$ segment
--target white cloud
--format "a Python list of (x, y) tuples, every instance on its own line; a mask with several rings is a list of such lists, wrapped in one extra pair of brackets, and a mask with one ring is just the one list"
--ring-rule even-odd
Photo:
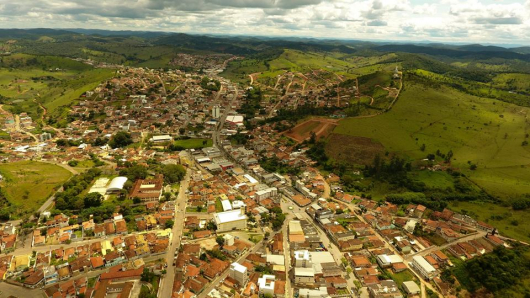
[(363, 39), (390, 39), (477, 42), (495, 42), (514, 41), (530, 44), (530, 0), (515, 3), (508, 1), (472, 0), (442, 0), (436, 3), (432, 1), (386, 0), (167, 0), (123, 0), (119, 1), (97, 0), (17, 0), (0, 4), (0, 27), (7, 28), (17, 27), (21, 28), (38, 27), (70, 28), (77, 27), (107, 29), (158, 30), (181, 32), (197, 32), (266, 35), (326, 37)]

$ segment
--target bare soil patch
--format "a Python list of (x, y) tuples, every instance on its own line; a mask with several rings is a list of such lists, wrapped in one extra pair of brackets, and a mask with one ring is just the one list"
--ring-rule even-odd
[(327, 119), (313, 118), (297, 125), (291, 129), (286, 132), (285, 135), (299, 142), (303, 142), (305, 140), (310, 138), (312, 131), (316, 134), (317, 139), (326, 138), (333, 130), (338, 124), (336, 120), (332, 119)]

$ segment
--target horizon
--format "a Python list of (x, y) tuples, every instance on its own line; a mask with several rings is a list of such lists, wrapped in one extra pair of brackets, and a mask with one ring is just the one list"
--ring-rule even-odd
[[(241, 34), (217, 33), (189, 32), (185, 32), (161, 30), (140, 30), (124, 29), (116, 30), (96, 28), (77, 28), (69, 27), (59, 28), (41, 27), (23, 28), (14, 27), (10, 28), (0, 28), (0, 30), (38, 30), (43, 29), (48, 30), (67, 31), (78, 34), (85, 34), (83, 33), (76, 32), (76, 30), (91, 31), (97, 31), (119, 33), (121, 32), (152, 33), (181, 34), (227, 38), (234, 37), (238, 37), (261, 38), (283, 40), (293, 39), (308, 40), (336, 41), (341, 42), (352, 41), (360, 42), (390, 44), (407, 44), (423, 46), (424, 45), (438, 45), (460, 46), (477, 45), (486, 47), (491, 46), (506, 48), (507, 49), (523, 47), (530, 47), (530, 44), (513, 43), (477, 42), (451, 41), (419, 40), (402, 40), (380, 39), (364, 39), (344, 38), (324, 37), (302, 36), (291, 35), (281, 36), (276, 36)], [(97, 35), (97, 33), (87, 33), (90, 35)]]
[(164, 0), (126, 0), (119, 4), (98, 0), (87, 3), (76, 0), (20, 0), (14, 3), (0, 5), (0, 28), (45, 28), (56, 29), (75, 28), (91, 30), (164, 32), (177, 32), (202, 35), (206, 34), (223, 35), (257, 36), (285, 38), (293, 37), (323, 39), (375, 41), (447, 43), (509, 45), (530, 45), (530, 0), (443, 0), (438, 3), (431, 3), (425, 0), (254, 0), (185, 0), (176, 3)]

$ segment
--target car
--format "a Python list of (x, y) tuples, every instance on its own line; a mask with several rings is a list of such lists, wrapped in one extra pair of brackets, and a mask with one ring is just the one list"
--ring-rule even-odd
[(293, 210), (294, 209), (293, 206), (289, 206), (288, 208), (289, 210)]

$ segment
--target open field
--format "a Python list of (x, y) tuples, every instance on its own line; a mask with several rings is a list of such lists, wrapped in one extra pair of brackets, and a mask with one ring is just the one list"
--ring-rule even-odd
[[(406, 81), (406, 88), (391, 111), (373, 118), (351, 118), (342, 120), (333, 133), (369, 138), (381, 143), (389, 151), (414, 159), (423, 159), (428, 154), (439, 150), (443, 153), (453, 150), (452, 165), (468, 175), (470, 179), (491, 193), (504, 198), (514, 195), (530, 192), (530, 182), (527, 173), (527, 167), (530, 163), (530, 146), (522, 146), (523, 141), (527, 140), (526, 134), (529, 128), (526, 117), (530, 109), (491, 99), (480, 98), (460, 92), (449, 87), (441, 86), (436, 89), (413, 81)], [(471, 172), (468, 162), (478, 165), (477, 170)], [(425, 143), (425, 151), (419, 150)]]
[(0, 164), (0, 173), (3, 175), (4, 179), (0, 184), (3, 189), (10, 204), (15, 207), (19, 214), (26, 212), (31, 212), (39, 208), (42, 203), (52, 194), (56, 188), (70, 178), (71, 173), (60, 167), (52, 164), (29, 161)]
[(194, 139), (178, 140), (174, 142), (175, 146), (179, 146), (184, 148), (187, 149), (200, 149), (206, 147), (211, 147), (213, 143), (211, 139), (204, 139), (200, 138), (198, 139)]
[(297, 125), (293, 128), (286, 132), (285, 135), (299, 142), (302, 142), (310, 137), (311, 133), (315, 133), (317, 140), (321, 138), (326, 138), (333, 130), (337, 124), (335, 120), (325, 119), (313, 118)]
[(377, 154), (382, 155), (384, 154), (384, 148), (380, 143), (368, 138), (337, 134), (333, 133), (330, 136), (326, 145), (326, 154), (335, 160), (348, 162), (361, 165), (371, 164), (374, 158)]
[(472, 216), (478, 220), (483, 221), (497, 228), (503, 236), (513, 238), (527, 242), (530, 242), (530, 218), (528, 215), (528, 211), (515, 211), (508, 207), (506, 207), (496, 204), (478, 201), (476, 202), (450, 202), (449, 208), (458, 212), (466, 213)]

